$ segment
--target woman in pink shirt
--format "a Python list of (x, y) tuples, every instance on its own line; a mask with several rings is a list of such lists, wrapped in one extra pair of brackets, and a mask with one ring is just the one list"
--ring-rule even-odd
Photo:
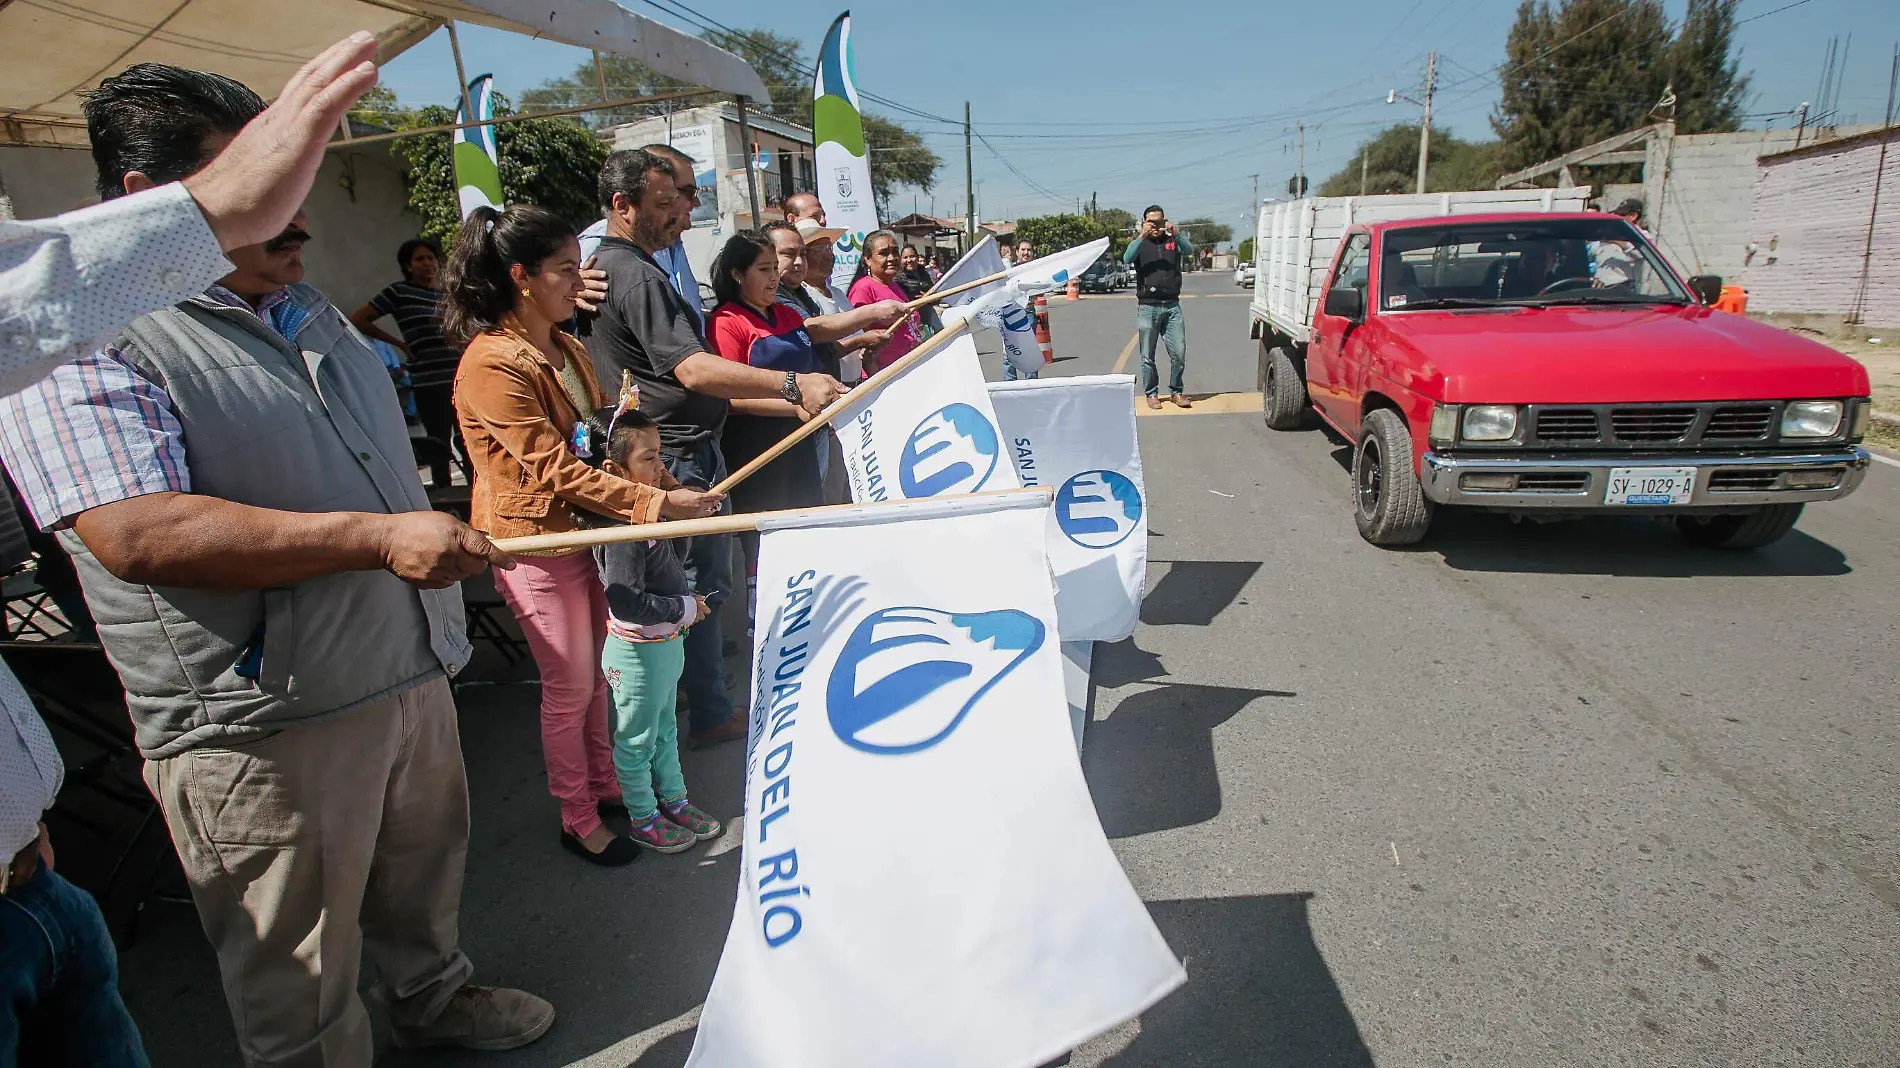
[[(890, 230), (878, 230), (867, 235), (856, 277), (847, 294), (853, 307), (862, 307), (881, 300), (908, 301), (907, 296), (895, 286), (900, 257), (898, 236)], [(921, 329), (917, 314), (912, 312), (896, 325), (889, 340), (875, 351), (866, 353), (864, 370), (867, 376), (899, 359), (919, 343)]]

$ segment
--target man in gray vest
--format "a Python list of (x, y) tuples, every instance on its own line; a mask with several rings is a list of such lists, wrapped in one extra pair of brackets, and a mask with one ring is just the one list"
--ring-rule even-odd
[[(148, 784), (160, 803), (221, 969), (239, 1046), (248, 1065), (369, 1066), (375, 1049), (356, 983), (362, 951), (375, 963), (398, 1044), (513, 1049), (543, 1035), (554, 1017), (547, 1002), (518, 991), (475, 987), (456, 932), (467, 836), (467, 791), (448, 679), (469, 659), (457, 581), (511, 561), (478, 532), (428, 507), (391, 382), (378, 359), (323, 296), (301, 282), (302, 212), (275, 239), (228, 252), (234, 268), (202, 295), (132, 321), (111, 346), (0, 402), (0, 453), (36, 519), (71, 551), (104, 648), (123, 681)], [(218, 76), (148, 62), (105, 80), (84, 104), (102, 196), (108, 199), (184, 177), (210, 161), (264, 105), (247, 87)]]

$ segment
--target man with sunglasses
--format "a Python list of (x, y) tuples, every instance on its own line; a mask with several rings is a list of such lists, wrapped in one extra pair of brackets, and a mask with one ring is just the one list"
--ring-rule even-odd
[[(700, 205), (700, 195), (694, 173), (694, 164), (690, 157), (670, 145), (650, 144), (641, 149), (667, 159), (678, 196), (675, 202), (673, 218), (669, 221), (670, 245), (652, 255), (656, 264), (667, 274), (673, 286), (696, 316), (703, 332), (705, 323), (698, 282), (689, 263), (682, 236), (691, 226), (691, 215)], [(579, 235), (583, 261), (591, 260), (600, 241), (607, 231), (607, 220), (603, 218), (590, 226)]]

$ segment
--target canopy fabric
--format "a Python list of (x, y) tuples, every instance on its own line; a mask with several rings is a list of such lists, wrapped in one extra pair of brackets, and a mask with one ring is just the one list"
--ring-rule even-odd
[(86, 145), (79, 93), (132, 63), (152, 60), (221, 73), (272, 96), (307, 59), (352, 31), (367, 30), (378, 38), (378, 62), (387, 62), (450, 21), (472, 23), (633, 57), (661, 73), (688, 83), (758, 99), (770, 97), (761, 79), (741, 58), (700, 39), (632, 13), (609, 0), (0, 0), (0, 144)]

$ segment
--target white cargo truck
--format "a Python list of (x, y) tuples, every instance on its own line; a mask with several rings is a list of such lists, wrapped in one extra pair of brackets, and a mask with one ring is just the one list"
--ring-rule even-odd
[(1584, 211), (1590, 194), (1589, 186), (1557, 189), (1522, 189), (1334, 197), (1310, 197), (1272, 204), (1260, 212), (1255, 244), (1256, 274), (1250, 312), (1250, 337), (1261, 340), (1263, 351), (1275, 345), (1303, 346), (1308, 340), (1313, 313), (1342, 237), (1353, 225), (1440, 216), (1533, 211)]

